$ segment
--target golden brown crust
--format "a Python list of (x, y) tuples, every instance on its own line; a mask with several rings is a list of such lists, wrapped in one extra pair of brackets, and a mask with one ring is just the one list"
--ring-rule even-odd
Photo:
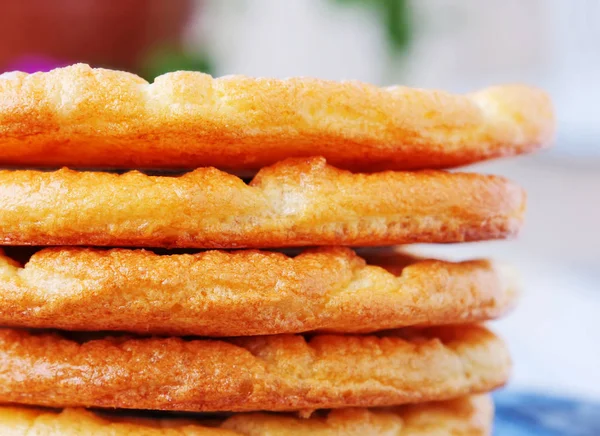
[(525, 192), (502, 177), (432, 171), (418, 172), (387, 172), (368, 175), (351, 173), (328, 166), (321, 157), (305, 160), (288, 160), (261, 170), (248, 186), (241, 179), (211, 168), (199, 169), (180, 177), (152, 177), (134, 171), (121, 175), (92, 172), (77, 172), (64, 169), (56, 172), (21, 171), (0, 171), (0, 243), (7, 245), (75, 245), (213, 248), (305, 246), (310, 245), (386, 245), (417, 242), (454, 242), (508, 237), (514, 235), (521, 226), (525, 205)]
[(360, 436), (369, 435), (418, 436), (442, 435), (465, 436), (485, 436), (491, 434), (493, 415), (493, 405), (490, 397), (486, 395), (477, 395), (448, 401), (399, 406), (392, 408), (366, 410), (362, 409), (338, 409), (331, 412), (324, 418), (299, 419), (268, 414), (241, 414), (235, 415), (224, 423), (223, 427), (235, 430), (246, 436), (279, 435), (283, 436), (302, 435), (317, 435), (321, 436), (350, 435)]
[(490, 434), (493, 416), (493, 405), (489, 396), (479, 395), (442, 402), (409, 405), (386, 409), (341, 409), (332, 411), (322, 417), (315, 416), (305, 419), (282, 414), (255, 413), (237, 414), (223, 421), (208, 421), (201, 419), (136, 419), (98, 415), (82, 409), (68, 409), (58, 412), (39, 409), (8, 407), (0, 407), (0, 434), (7, 436), (73, 436), (77, 435), (118, 436), (122, 435), (133, 436), (197, 436), (204, 435), (227, 436), (242, 436), (294, 435), (331, 436), (344, 435), (349, 436), (380, 435), (409, 436), (429, 436), (433, 434), (461, 436), (485, 436)]
[(45, 249), (35, 254), (22, 269), (0, 251), (0, 325), (87, 331), (112, 330), (180, 336), (237, 336), (294, 333), (316, 330), (347, 332), (365, 332), (416, 325), (434, 325), (476, 322), (498, 317), (513, 307), (517, 294), (517, 285), (509, 272), (484, 260), (458, 263), (413, 259), (396, 253), (382, 264), (393, 273), (377, 266), (368, 265), (349, 248), (324, 248), (307, 251), (293, 258), (279, 253), (252, 251), (223, 252), (219, 251), (177, 255), (158, 255), (148, 251), (120, 249), (105, 250), (64, 247)]
[(4, 436), (155, 436), (239, 436), (244, 434), (242, 433), (220, 427), (210, 427), (211, 422), (171, 419), (157, 419), (129, 418), (103, 416), (84, 409), (65, 409), (60, 412), (44, 409), (5, 406), (0, 408), (0, 433)]
[(0, 402), (55, 407), (89, 407), (197, 411), (307, 410), (325, 408), (386, 406), (414, 402), (445, 400), (472, 393), (486, 392), (505, 383), (510, 371), (510, 358), (503, 342), (481, 326), (465, 326), (393, 331), (384, 336), (358, 336), (316, 335), (307, 342), (303, 336), (286, 335), (238, 338), (226, 341), (208, 340), (104, 338), (80, 343), (51, 334), (36, 334), (10, 329), (0, 330)]
[(549, 144), (554, 136), (554, 115), (549, 97), (542, 90), (518, 85), (493, 87), (469, 95), (453, 95), (446, 92), (399, 87), (381, 88), (356, 82), (335, 82), (306, 78), (295, 78), (284, 80), (231, 76), (215, 79), (202, 73), (176, 72), (160, 76), (152, 85), (129, 73), (92, 68), (80, 64), (46, 73), (9, 73), (0, 76), (0, 165), (144, 168), (192, 168), (210, 166), (233, 170), (258, 169), (289, 157), (325, 156), (331, 163), (342, 168), (361, 171), (439, 168), (462, 165), (486, 159), (529, 152)]

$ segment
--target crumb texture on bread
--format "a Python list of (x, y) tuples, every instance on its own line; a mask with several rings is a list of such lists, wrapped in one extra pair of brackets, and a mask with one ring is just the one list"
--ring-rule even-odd
[(549, 96), (539, 89), (521, 85), (496, 86), (466, 95), (396, 86), (383, 88), (353, 81), (337, 82), (307, 78), (275, 79), (228, 76), (215, 79), (199, 72), (172, 72), (159, 77), (151, 85), (136, 75), (78, 64), (44, 73), (28, 74), (16, 72), (0, 75), (0, 165), (143, 168), (192, 168), (210, 166), (231, 170), (256, 170), (289, 157), (323, 156), (340, 168), (362, 171), (397, 170), (453, 167), (491, 158), (521, 154), (549, 145), (554, 136), (555, 120)]
[(457, 263), (416, 258), (397, 253), (371, 265), (348, 248), (330, 247), (307, 250), (294, 257), (274, 252), (247, 250), (230, 252), (210, 251), (193, 254), (157, 254), (145, 250), (56, 247), (37, 251), (23, 267), (0, 252), (0, 324), (16, 327), (47, 328), (81, 331), (110, 330), (180, 336), (239, 336), (296, 333), (318, 330), (352, 333), (373, 331), (418, 325), (443, 325), (483, 321), (501, 316), (514, 306), (518, 293), (518, 282), (510, 269), (484, 260)]
[(522, 189), (502, 177), (437, 171), (355, 174), (328, 166), (323, 158), (287, 160), (261, 170), (248, 186), (239, 178), (212, 168), (202, 168), (178, 177), (150, 176), (134, 171), (122, 175), (98, 172), (79, 172), (66, 169), (50, 172), (0, 170), (0, 243), (6, 245), (76, 245), (208, 248), (254, 248), (329, 245), (371, 246), (423, 242), (456, 242), (503, 238), (515, 235), (522, 224), (526, 196)]
[(286, 436), (335, 436), (339, 435), (356, 436), (429, 436), (433, 434), (461, 436), (486, 436), (490, 434), (493, 416), (493, 405), (489, 395), (475, 395), (447, 401), (401, 406), (383, 409), (344, 409), (331, 411), (322, 416), (313, 416), (309, 418), (299, 418), (289, 414), (245, 413), (236, 414), (223, 420), (215, 419), (131, 418), (90, 412), (82, 409), (66, 409), (59, 412), (41, 409), (10, 407), (0, 407), (0, 431), (2, 435), (19, 436), (82, 436), (86, 435), (109, 436), (267, 436), (275, 435)]
[(6, 329), (0, 330), (0, 402), (53, 407), (86, 407), (194, 411), (287, 411), (329, 408), (385, 406), (450, 399), (469, 394), (486, 392), (504, 384), (508, 377), (511, 365), (508, 352), (502, 341), (485, 328), (473, 325), (435, 328), (394, 330), (384, 334), (359, 336), (323, 334), (308, 338), (298, 335), (260, 336), (222, 340), (167, 338), (93, 338), (77, 336), (68, 338), (53, 334)]

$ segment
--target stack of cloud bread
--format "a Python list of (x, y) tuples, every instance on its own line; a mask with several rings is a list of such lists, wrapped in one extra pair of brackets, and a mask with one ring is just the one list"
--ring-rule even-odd
[(391, 249), (356, 251), (347, 247), (384, 246), (421, 242), (448, 243), (513, 237), (522, 225), (526, 194), (517, 186), (501, 177), (438, 170), (492, 158), (528, 152), (551, 143), (554, 127), (551, 104), (543, 91), (521, 86), (502, 86), (467, 95), (395, 87), (381, 88), (355, 82), (338, 83), (304, 78), (280, 80), (233, 76), (214, 79), (201, 73), (181, 72), (164, 75), (151, 84), (132, 74), (77, 65), (42, 74), (7, 73), (0, 76), (0, 165), (10, 169), (0, 171), (0, 242), (8, 247), (0, 259), (0, 403), (0, 435), (128, 434), (243, 435), (307, 434), (412, 435), (482, 435), (490, 433), (493, 409), (487, 392), (506, 383), (511, 364), (505, 344), (479, 323), (502, 316), (514, 305), (517, 292), (510, 269), (482, 260), (458, 263), (412, 258)]

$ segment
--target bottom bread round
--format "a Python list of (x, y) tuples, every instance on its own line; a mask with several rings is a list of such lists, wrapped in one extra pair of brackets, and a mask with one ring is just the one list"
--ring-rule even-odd
[(221, 340), (166, 338), (67, 338), (54, 334), (0, 329), (0, 402), (51, 407), (90, 407), (205, 412), (268, 411), (290, 411), (356, 407), (392, 406), (407, 403), (446, 400), (470, 394), (486, 392), (506, 383), (511, 367), (508, 352), (502, 341), (483, 327), (475, 325), (390, 331), (375, 335), (316, 335), (309, 338), (299, 335), (264, 336)]
[(428, 436), (437, 435), (470, 436), (482, 436), (491, 434), (493, 411), (491, 399), (486, 395), (478, 395), (448, 401), (381, 409), (340, 409), (314, 415), (306, 419), (287, 414), (251, 413), (234, 414), (224, 419), (173, 419), (131, 418), (87, 411), (82, 409), (66, 409), (60, 412), (41, 409), (6, 407), (0, 409), (0, 434), (11, 436), (72, 436), (77, 435), (118, 436), (122, 435), (141, 436), (165, 435), (170, 436), (198, 436), (203, 435), (222, 436), (313, 435), (317, 436), (352, 435)]

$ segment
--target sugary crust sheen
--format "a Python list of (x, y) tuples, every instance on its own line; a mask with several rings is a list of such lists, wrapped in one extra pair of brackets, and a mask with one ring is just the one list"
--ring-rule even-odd
[(486, 392), (505, 383), (510, 371), (510, 358), (503, 342), (483, 327), (464, 326), (393, 331), (383, 336), (316, 335), (308, 341), (301, 335), (264, 336), (219, 340), (198, 339), (186, 341), (179, 338), (104, 338), (80, 342), (50, 334), (34, 334), (20, 330), (0, 329), (0, 402), (55, 407), (89, 407), (191, 411), (251, 411), (260, 410), (287, 411), (329, 408), (386, 406), (406, 403), (445, 400), (473, 393)]
[(289, 157), (325, 156), (333, 165), (357, 171), (396, 170), (452, 167), (491, 158), (526, 153), (549, 144), (554, 136), (554, 113), (549, 97), (542, 90), (520, 85), (497, 86), (468, 95), (453, 95), (446, 92), (399, 87), (381, 88), (353, 81), (342, 83), (308, 78), (274, 79), (229, 76), (216, 79), (198, 72), (175, 72), (158, 77), (152, 85), (130, 73), (98, 69), (79, 64), (45, 73), (30, 74), (10, 73), (0, 75), (0, 165), (143, 168), (193, 168), (209, 166), (233, 170), (256, 170)]
[(305, 435), (318, 436), (379, 436), (423, 436), (442, 435), (465, 436), (488, 436), (491, 432), (493, 413), (493, 403), (488, 395), (478, 395), (453, 400), (383, 409), (340, 409), (331, 411), (324, 416), (315, 416), (305, 419), (283, 414), (254, 413), (238, 414), (224, 420), (208, 421), (204, 419), (162, 419), (128, 418), (100, 415), (81, 409), (68, 409), (58, 412), (41, 409), (6, 407), (0, 408), (0, 434), (8, 436), (85, 436), (89, 435), (106, 436), (205, 436), (301, 436)]
[(525, 192), (502, 177), (432, 171), (416, 172), (385, 172), (368, 175), (351, 173), (328, 166), (321, 157), (302, 160), (287, 160), (260, 171), (248, 186), (239, 178), (211, 168), (202, 168), (178, 177), (152, 177), (134, 171), (122, 175), (93, 172), (77, 172), (65, 169), (53, 172), (25, 171), (0, 171), (0, 243), (7, 245), (76, 245), (207, 248), (273, 247), (319, 245), (387, 245), (418, 242), (450, 242), (502, 238), (514, 235), (521, 226), (525, 205)]
[(458, 263), (415, 259), (397, 254), (385, 260), (384, 268), (368, 264), (348, 248), (324, 248), (307, 251), (293, 258), (280, 253), (253, 251), (210, 251), (196, 254), (160, 255), (148, 251), (120, 249), (105, 250), (66, 247), (45, 249), (34, 254), (23, 268), (9, 258), (0, 254), (0, 325), (86, 331), (111, 330), (184, 336), (237, 336), (294, 333), (317, 330), (344, 332), (365, 332), (416, 325), (436, 325), (475, 322), (497, 317), (508, 311), (516, 301), (518, 284), (510, 270), (483, 260)]

